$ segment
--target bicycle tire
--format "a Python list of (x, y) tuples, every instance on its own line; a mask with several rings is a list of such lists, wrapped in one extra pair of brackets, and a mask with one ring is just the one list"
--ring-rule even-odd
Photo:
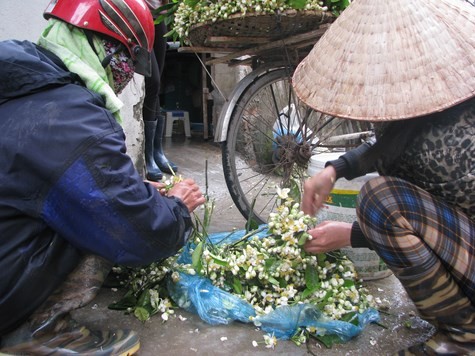
[[(316, 149), (342, 149), (342, 145), (337, 143), (328, 144), (328, 140), (336, 135), (350, 133), (362, 129), (355, 122), (331, 117), (312, 110), (299, 100), (294, 93), (290, 82), (294, 68), (290, 66), (281, 66), (267, 71), (258, 76), (241, 91), (235, 102), (229, 122), (226, 140), (222, 144), (222, 156), (224, 176), (228, 189), (237, 208), (246, 219), (252, 219), (259, 223), (267, 223), (269, 215), (277, 205), (276, 187), (285, 188), (297, 184), (301, 192), (310, 158)], [(349, 145), (356, 145), (355, 141)]]

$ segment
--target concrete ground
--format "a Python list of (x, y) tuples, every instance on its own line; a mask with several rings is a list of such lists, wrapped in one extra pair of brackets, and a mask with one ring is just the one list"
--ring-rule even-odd
[[(111, 329), (124, 328), (133, 329), (139, 333), (141, 340), (141, 348), (138, 354), (142, 356), (157, 355), (259, 355), (263, 354), (300, 355), (314, 354), (329, 355), (390, 355), (402, 348), (427, 339), (434, 331), (432, 326), (418, 317), (414, 307), (396, 278), (392, 276), (364, 283), (374, 296), (386, 301), (390, 308), (381, 315), (381, 325), (369, 325), (359, 336), (344, 344), (333, 346), (330, 350), (319, 346), (313, 341), (306, 345), (296, 346), (293, 342), (280, 340), (274, 350), (268, 349), (262, 344), (257, 347), (252, 347), (252, 340), (263, 341), (263, 333), (250, 324), (233, 323), (229, 325), (213, 326), (204, 323), (198, 316), (179, 309), (175, 313), (184, 318), (172, 318), (163, 324), (159, 315), (153, 316), (150, 321), (143, 323), (135, 318), (120, 311), (108, 310), (107, 305), (121, 298), (122, 292), (103, 288), (94, 302), (87, 306), (74, 312), (73, 316), (79, 321), (92, 328)], [(193, 177), (205, 190), (205, 162), (208, 161), (208, 173), (209, 193), (217, 202), (211, 225), (211, 232), (229, 231), (235, 227), (239, 229), (244, 227), (245, 221), (233, 204), (225, 184), (222, 170), (220, 147), (211, 140), (205, 141), (198, 134), (187, 140), (179, 134), (165, 140), (165, 148), (168, 158), (179, 166), (179, 173), (186, 177)]]

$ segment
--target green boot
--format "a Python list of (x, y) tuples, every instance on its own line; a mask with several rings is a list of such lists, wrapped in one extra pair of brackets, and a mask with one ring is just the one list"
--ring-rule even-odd
[(435, 261), (426, 261), (415, 267), (399, 269), (392, 269), (395, 275), (399, 279), (418, 310), (421, 317), (435, 325), (438, 329), (437, 333), (426, 342), (412, 346), (407, 349), (399, 351), (398, 355), (475, 355), (475, 308), (471, 302), (442, 264), (437, 260)]

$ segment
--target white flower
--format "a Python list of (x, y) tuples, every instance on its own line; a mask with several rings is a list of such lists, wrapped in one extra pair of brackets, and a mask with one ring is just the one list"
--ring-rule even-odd
[[(289, 188), (277, 189), (277, 193), (282, 200), (280, 205), (270, 216), (268, 223), (268, 234), (264, 239), (255, 234), (240, 242), (238, 246), (223, 244), (211, 245), (203, 233), (198, 233), (193, 242), (196, 246), (202, 242), (202, 252), (199, 267), (191, 264), (176, 263), (178, 256), (171, 257), (171, 262), (156, 264), (135, 271), (133, 280), (134, 292), (151, 285), (151, 300), (154, 307), (162, 316), (163, 321), (167, 321), (174, 312), (169, 299), (159, 297), (157, 285), (170, 272), (174, 281), (179, 282), (181, 273), (205, 275), (217, 287), (225, 289), (250, 303), (255, 310), (257, 316), (271, 313), (278, 306), (299, 303), (308, 303), (321, 305), (322, 313), (333, 319), (339, 319), (351, 310), (361, 312), (382, 302), (377, 298), (372, 297), (367, 290), (358, 283), (354, 266), (350, 260), (341, 255), (327, 254), (322, 262), (321, 256), (307, 255), (298, 244), (299, 239), (316, 223), (316, 219), (308, 216), (299, 210), (299, 205), (289, 196)], [(302, 298), (302, 291), (306, 289), (306, 275), (310, 268), (315, 271), (315, 276), (319, 278), (319, 287), (310, 295)], [(268, 348), (273, 348), (276, 343), (276, 337), (267, 335), (264, 339)], [(186, 295), (177, 302), (180, 307), (187, 308), (190, 304)], [(346, 286), (345, 281), (354, 281), (351, 286)], [(199, 291), (203, 293), (209, 293), (208, 289)], [(178, 318), (183, 321), (187, 319), (179, 315)], [(253, 346), (257, 348), (258, 342), (252, 342)], [(216, 11), (211, 9), (214, 17)], [(228, 340), (223, 336), (222, 341)]]
[(257, 341), (253, 340), (252, 342), (252, 346), (255, 347), (259, 346), (258, 345)]
[(277, 340), (276, 338), (273, 334), (271, 335), (267, 334), (263, 336), (266, 346), (266, 348), (270, 348), (274, 349), (274, 348), (277, 344)]
[(265, 309), (264, 308), (264, 313), (267, 314), (268, 314), (273, 311), (274, 311), (274, 307), (273, 309), (272, 305), (267, 305)]
[[(276, 191), (277, 195), (280, 199), (284, 200), (288, 198), (288, 193), (289, 195), (290, 190), (289, 188), (285, 188), (281, 189), (280, 187), (276, 187)], [(258, 10), (256, 9), (256, 11), (260, 11)]]

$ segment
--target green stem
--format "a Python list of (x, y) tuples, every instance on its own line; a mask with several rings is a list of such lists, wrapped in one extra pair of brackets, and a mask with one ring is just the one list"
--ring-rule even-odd
[(257, 234), (262, 231), (264, 231), (267, 227), (268, 226), (264, 226), (256, 230), (254, 230), (246, 234), (239, 240), (225, 247), (228, 248), (226, 249), (231, 248), (246, 240), (250, 237)]

